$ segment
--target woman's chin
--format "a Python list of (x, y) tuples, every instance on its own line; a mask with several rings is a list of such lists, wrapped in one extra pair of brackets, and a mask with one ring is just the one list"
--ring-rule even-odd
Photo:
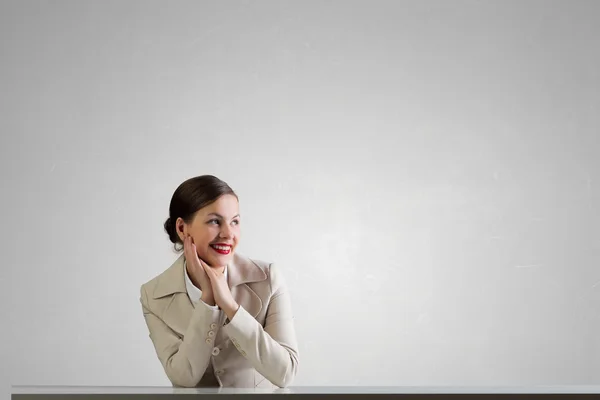
[(221, 267), (226, 265), (230, 263), (233, 258), (233, 252), (232, 250), (229, 254), (225, 255), (212, 255), (210, 259), (210, 264), (208, 264), (212, 267)]

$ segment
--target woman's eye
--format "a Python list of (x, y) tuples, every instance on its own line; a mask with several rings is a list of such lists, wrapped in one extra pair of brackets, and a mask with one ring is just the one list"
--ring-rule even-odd
[(231, 222), (234, 223), (232, 224), (239, 225), (240, 221), (239, 220), (235, 220)]
[(217, 219), (213, 219), (209, 221), (209, 224), (212, 224), (217, 223), (217, 225), (219, 221)]

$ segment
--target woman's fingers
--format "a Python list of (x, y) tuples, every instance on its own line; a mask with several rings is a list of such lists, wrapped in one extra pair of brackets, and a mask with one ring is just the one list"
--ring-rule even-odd
[(189, 262), (193, 262), (198, 259), (195, 243), (194, 245), (190, 236), (186, 236), (184, 240), (184, 250), (186, 258)]
[(214, 277), (214, 273), (212, 270), (204, 261), (200, 260), (199, 260), (202, 267), (208, 276), (211, 281), (212, 281)]
[(192, 242), (191, 236), (190, 238), (189, 236), (184, 239), (184, 247), (185, 257), (192, 271), (197, 269), (199, 265), (199, 259), (197, 254), (196, 247)]
[(189, 239), (190, 238), (186, 237), (184, 239), (184, 251), (186, 259), (190, 260), (190, 246)]

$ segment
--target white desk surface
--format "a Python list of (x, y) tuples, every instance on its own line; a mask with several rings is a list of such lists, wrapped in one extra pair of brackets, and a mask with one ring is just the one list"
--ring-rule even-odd
[(205, 394), (228, 393), (234, 394), (243, 393), (301, 393), (305, 394), (350, 393), (447, 393), (451, 394), (456, 393), (462, 394), (469, 393), (581, 393), (600, 394), (600, 386), (596, 385), (582, 386), (578, 385), (568, 386), (532, 386), (528, 387), (498, 386), (483, 387), (419, 386), (379, 386), (375, 387), (363, 386), (301, 386), (278, 389), (249, 389), (227, 388), (176, 388), (167, 386), (145, 387), (123, 386), (118, 387), (102, 386), (12, 386), (12, 394), (164, 394)]

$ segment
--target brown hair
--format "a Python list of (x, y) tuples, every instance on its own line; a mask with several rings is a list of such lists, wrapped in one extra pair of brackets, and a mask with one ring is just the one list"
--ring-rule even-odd
[(187, 224), (191, 222), (196, 212), (200, 209), (211, 204), (223, 195), (229, 194), (233, 195), (237, 198), (236, 194), (227, 183), (212, 175), (202, 175), (196, 177), (190, 178), (179, 185), (172, 196), (169, 208), (169, 217), (164, 223), (164, 228), (174, 246), (175, 251), (181, 251), (183, 248), (183, 244), (176, 231), (175, 223), (178, 218), (182, 218)]

